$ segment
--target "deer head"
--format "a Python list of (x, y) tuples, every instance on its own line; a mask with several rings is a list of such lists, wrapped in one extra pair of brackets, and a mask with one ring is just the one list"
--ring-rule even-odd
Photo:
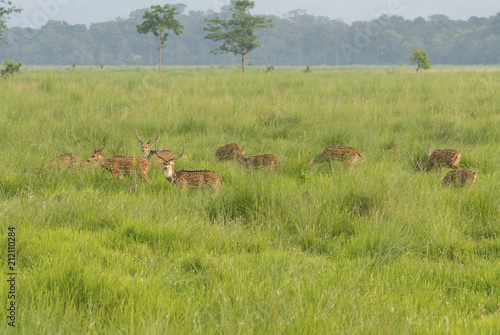
[(93, 154), (87, 161), (87, 162), (100, 161), (103, 157), (101, 151), (105, 148), (106, 144), (106, 140), (104, 137), (103, 142), (103, 146), (99, 149), (94, 149), (94, 153)]
[(156, 142), (158, 141), (160, 133), (158, 131), (158, 137), (157, 135), (156, 139), (148, 141), (147, 143), (144, 143), (139, 137), (136, 129), (136, 136), (137, 140), (141, 143), (141, 149), (145, 158), (148, 158), (151, 153), (151, 148), (154, 142), (155, 144), (155, 149), (156, 147)]

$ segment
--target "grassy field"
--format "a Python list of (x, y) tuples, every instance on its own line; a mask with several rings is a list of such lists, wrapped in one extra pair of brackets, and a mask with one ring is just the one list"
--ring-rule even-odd
[[(414, 69), (385, 69), (379, 68), (323, 69), (304, 74), (301, 69), (278, 69), (271, 74), (254, 68), (244, 78), (237, 68), (172, 68), (159, 75), (148, 70), (116, 71), (105, 66), (104, 71), (33, 71), (0, 81), (0, 218), (2, 255), (6, 255), (8, 227), (16, 227), (16, 334), (231, 334), (235, 333), (288, 334), (356, 333), (383, 334), (500, 333), (500, 69), (471, 69), (433, 70), (416, 74)], [(131, 176), (116, 180), (104, 169), (86, 172), (69, 170), (35, 173), (35, 168), (68, 151), (87, 157), (107, 139), (103, 155), (142, 155), (134, 130), (143, 138), (153, 139), (160, 131), (159, 147), (178, 153), (186, 139), (185, 156), (176, 162), (176, 169), (209, 169), (222, 175), (225, 184), (221, 190), (184, 191), (170, 185), (157, 165), (150, 168), (151, 185)], [(428, 146), (432, 149), (456, 149), (462, 153), (461, 168), (476, 171), (479, 177), (474, 190), (440, 187), (443, 174), (415, 172), (405, 152), (422, 155)], [(273, 152), (280, 161), (274, 173), (246, 170), (230, 162), (220, 163), (214, 157), (217, 148), (233, 141), (246, 149), (247, 156)], [(349, 171), (341, 162), (309, 167), (308, 162), (330, 145), (347, 145), (360, 151), (366, 160)], [(15, 332), (8, 324), (7, 260), (3, 257), (0, 286), (0, 333)]]

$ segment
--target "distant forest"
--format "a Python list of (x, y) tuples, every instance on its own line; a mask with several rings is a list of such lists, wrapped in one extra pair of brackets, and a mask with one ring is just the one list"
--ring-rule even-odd
[[(433, 64), (449, 64), (460, 65), (500, 63), (500, 13), (488, 18), (471, 17), (468, 21), (452, 20), (443, 15), (407, 20), (399, 16), (382, 16), (371, 21), (348, 24), (341, 21), (313, 15), (301, 10), (294, 10), (281, 17), (269, 16), (275, 23), (274, 27), (264, 31), (258, 31), (261, 47), (248, 54), (252, 65), (294, 66), (347, 65), (388, 65), (409, 64), (409, 58), (414, 48), (426, 50)], [(70, 25), (65, 22), (49, 21), (39, 29), (13, 27), (3, 35), (9, 44), (0, 44), (0, 59), (10, 59), (30, 65), (94, 65), (101, 63), (108, 65), (157, 65), (156, 45), (152, 35), (139, 35), (135, 27), (142, 22), (143, 9), (132, 12), (128, 18), (92, 24), (88, 27), (84, 25)], [(220, 13), (197, 11), (185, 13), (182, 5), (181, 14), (177, 17), (185, 28), (180, 37), (170, 33), (162, 57), (164, 65), (217, 65), (238, 64), (238, 56), (229, 55), (214, 55), (209, 52), (217, 46), (212, 41), (204, 39), (205, 19), (210, 19)]]

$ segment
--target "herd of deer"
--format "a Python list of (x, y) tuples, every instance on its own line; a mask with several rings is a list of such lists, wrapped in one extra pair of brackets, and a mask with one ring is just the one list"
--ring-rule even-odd
[[(102, 151), (106, 145), (106, 140), (103, 141), (103, 146), (99, 149), (95, 149), (93, 154), (87, 161), (78, 155), (72, 153), (60, 155), (39, 169), (78, 167), (84, 169), (92, 169), (100, 165), (112, 173), (115, 178), (136, 171), (141, 178), (149, 182), (148, 173), (151, 162), (163, 166), (165, 177), (172, 185), (183, 188), (218, 188), (224, 185), (222, 178), (218, 173), (207, 170), (190, 171), (186, 170), (174, 170), (174, 162), (182, 157), (185, 147), (185, 139), (181, 153), (176, 157), (168, 150), (158, 150), (156, 145), (159, 138), (159, 133), (156, 138), (145, 143), (138, 135), (136, 130), (136, 137), (140, 144), (144, 157), (122, 156), (117, 156), (107, 159), (102, 156)], [(421, 166), (417, 156), (413, 157), (407, 152), (409, 157), (415, 164), (417, 169), (421, 171), (428, 171), (433, 168), (437, 170), (446, 166), (453, 169), (442, 180), (443, 187), (452, 186), (465, 186), (472, 188), (476, 182), (477, 173), (467, 170), (459, 170), (460, 153), (455, 150), (437, 150), (432, 153), (428, 147), (427, 159)], [(271, 173), (278, 162), (277, 157), (271, 154), (267, 154), (248, 157), (244, 157), (245, 150), (233, 142), (217, 149), (215, 155), (219, 161), (231, 160), (249, 168), (267, 168)], [(347, 168), (356, 165), (358, 157), (364, 160), (363, 156), (356, 150), (346, 146), (333, 146), (327, 148), (317, 157), (312, 160), (310, 166), (323, 162), (342, 161), (346, 163)]]

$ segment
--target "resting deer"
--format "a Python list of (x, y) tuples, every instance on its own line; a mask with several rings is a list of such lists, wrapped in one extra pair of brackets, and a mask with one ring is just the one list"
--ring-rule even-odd
[(242, 165), (248, 168), (262, 168), (267, 167), (271, 173), (274, 167), (278, 164), (278, 158), (271, 154), (265, 154), (256, 156), (246, 157), (248, 158), (243, 157), (244, 152), (245, 154), (245, 149), (238, 149), (236, 156), (237, 161)]
[(94, 154), (86, 161), (89, 163), (94, 162), (98, 162), (101, 166), (105, 168), (112, 173), (115, 178), (121, 177), (125, 173), (130, 173), (134, 171), (134, 170), (138, 172), (139, 176), (145, 180), (149, 183), (149, 179), (147, 174), (150, 164), (148, 160), (141, 157), (123, 156), (116, 156), (112, 158), (107, 159), (102, 156), (101, 151), (105, 148), (106, 140), (104, 140), (103, 145), (100, 149), (94, 150)]
[(82, 162), (84, 159), (80, 156), (76, 154), (72, 153), (68, 153), (59, 156), (47, 163), (42, 165), (42, 166), (34, 171), (38, 172), (42, 170), (57, 169), (61, 169), (69, 167), (70, 165)]
[(349, 147), (343, 146), (331, 146), (333, 147), (328, 147), (317, 157), (309, 164), (312, 166), (316, 163), (320, 163), (328, 160), (331, 164), (331, 161), (342, 161), (346, 162), (346, 167), (355, 166), (355, 165), (359, 156), (363, 160), (364, 160), (363, 156), (356, 150)]
[(418, 170), (423, 171), (428, 171), (433, 168), (435, 168), (437, 174), (440, 167), (442, 172), (443, 167), (447, 166), (455, 170), (459, 170), (459, 164), (461, 156), (460, 152), (451, 149), (441, 150), (435, 150), (432, 154), (430, 149), (428, 146), (428, 151), (426, 154), (428, 157), (422, 166), (420, 166), (416, 155), (414, 159), (407, 151), (408, 156), (414, 161)]
[(157, 153), (156, 154), (164, 166), (164, 171), (166, 179), (173, 185), (182, 188), (194, 189), (201, 188), (208, 188), (212, 187), (217, 189), (223, 186), (223, 181), (221, 176), (213, 171), (205, 170), (194, 171), (182, 170), (174, 171), (174, 166), (175, 160), (180, 159), (184, 153), (185, 145), (185, 139), (182, 151), (179, 156), (166, 160)]
[(476, 182), (477, 178), (477, 173), (469, 170), (457, 170), (455, 171), (451, 171), (446, 174), (442, 181), (442, 187), (455, 186), (455, 187), (460, 186), (464, 187), (466, 186), (470, 189), (472, 189)]
[(239, 145), (238, 145), (234, 143), (231, 143), (224, 146), (218, 148), (215, 155), (219, 160), (220, 161), (229, 160), (236, 161), (236, 157), (237, 153), (240, 149)]
[(158, 141), (159, 137), (159, 132), (156, 139), (148, 141), (149, 142), (145, 143), (138, 137), (137, 130), (136, 131), (136, 137), (141, 144), (141, 149), (145, 158), (161, 165), (161, 161), (157, 156), (159, 155), (162, 159), (167, 160), (173, 158), (173, 154), (168, 150), (160, 150), (162, 151), (151, 150), (154, 142), (155, 146), (156, 149), (156, 142)]

